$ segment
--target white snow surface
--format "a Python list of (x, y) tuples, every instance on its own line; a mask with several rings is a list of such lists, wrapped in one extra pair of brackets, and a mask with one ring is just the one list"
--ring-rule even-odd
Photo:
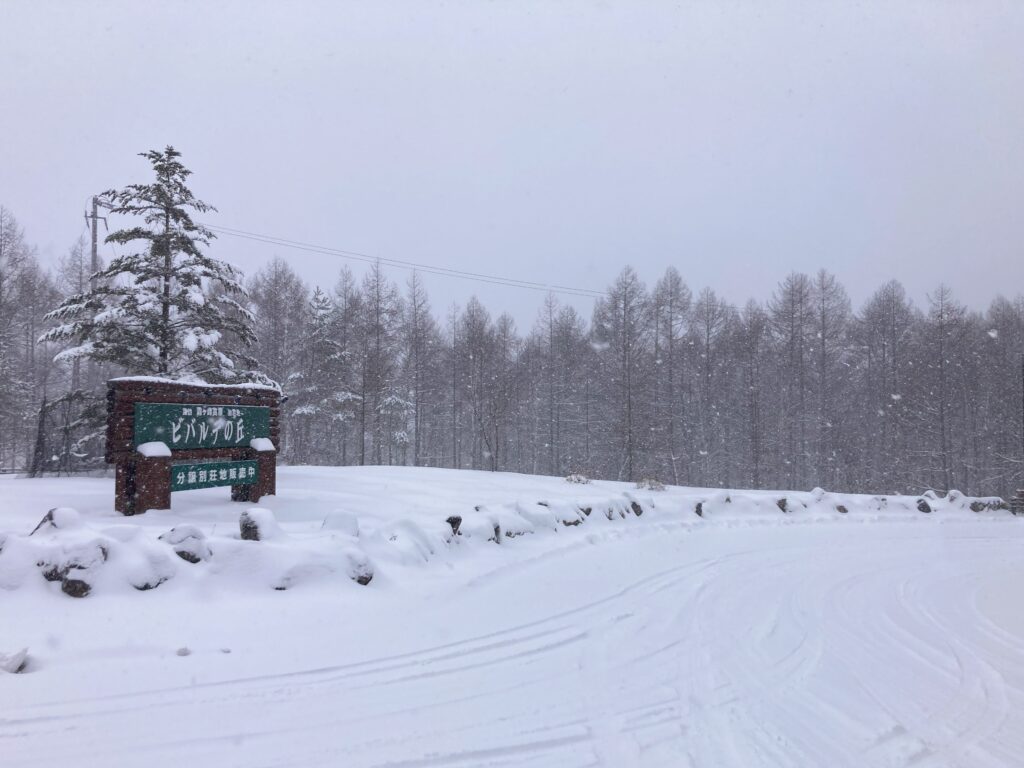
[(140, 443), (136, 449), (138, 453), (146, 457), (152, 458), (157, 457), (171, 457), (172, 454), (169, 448), (164, 442), (158, 441)]
[(143, 382), (165, 384), (183, 384), (203, 386), (212, 389), (236, 390), (240, 389), (251, 390), (259, 389), (276, 392), (280, 392), (280, 388), (270, 385), (252, 382), (246, 383), (219, 384), (211, 383), (194, 375), (184, 375), (178, 378), (173, 378), (154, 376), (137, 375), (135, 376), (115, 377), (109, 381)]
[[(1020, 766), (1024, 746), (1024, 521), (999, 510), (970, 511), (971, 498), (889, 497), (696, 489), (639, 490), (631, 484), (433, 469), (280, 467), (277, 494), (254, 505), (231, 503), (226, 487), (173, 494), (173, 509), (125, 519), (112, 511), (113, 482), (110, 478), (0, 479), (0, 658), (26, 661), (23, 673), (0, 675), (0, 766), (17, 766), (589, 766), (914, 766)], [(77, 564), (94, 589), (76, 600), (41, 575), (40, 560)], [(270, 540), (241, 541), (237, 518), (253, 509)], [(369, 569), (374, 578), (364, 587), (352, 579)], [(461, 516), (460, 535), (453, 535), (448, 517)], [(49, 507), (61, 508), (31, 536)], [(183, 547), (197, 556), (189, 563), (174, 553)]]

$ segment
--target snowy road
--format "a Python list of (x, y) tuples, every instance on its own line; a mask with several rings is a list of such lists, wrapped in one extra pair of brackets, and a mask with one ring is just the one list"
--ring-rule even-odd
[[(277, 600), (202, 601), (185, 613), (160, 609), (154, 593), (131, 601), (147, 614), (132, 619), (123, 599), (95, 600), (87, 621), (79, 612), (52, 616), (51, 650), (68, 649), (69, 658), (23, 676), (0, 678), (0, 762), (5, 766), (405, 766), (915, 766), (1017, 766), (1024, 760), (1024, 642), (1022, 526), (1013, 518), (938, 521), (689, 527), (669, 521), (578, 532), (552, 543), (520, 541), (514, 555), (434, 568), (413, 590), (368, 589), (343, 595), (299, 591)], [(178, 658), (164, 638), (187, 640), (193, 654)], [(92, 650), (70, 652), (80, 631)]]

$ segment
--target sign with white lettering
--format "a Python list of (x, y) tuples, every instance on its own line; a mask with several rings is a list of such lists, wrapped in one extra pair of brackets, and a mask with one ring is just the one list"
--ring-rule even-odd
[(171, 451), (248, 446), (252, 439), (270, 437), (270, 408), (259, 406), (147, 403), (136, 403), (134, 418), (134, 442), (135, 446), (150, 442), (163, 442)]
[(224, 486), (247, 485), (255, 484), (259, 477), (257, 461), (252, 460), (229, 461), (177, 464), (171, 465), (171, 492), (177, 491)]

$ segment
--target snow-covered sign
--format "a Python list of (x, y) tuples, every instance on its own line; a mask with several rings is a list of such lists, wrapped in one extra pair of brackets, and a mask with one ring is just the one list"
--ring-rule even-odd
[(134, 438), (136, 446), (151, 442), (163, 442), (172, 450), (247, 446), (253, 438), (270, 438), (270, 408), (261, 406), (186, 404), (156, 403), (139, 403), (135, 405), (134, 426)]
[(129, 515), (171, 507), (171, 492), (230, 485), (232, 500), (251, 503), (276, 492), (276, 455), (278, 442), (281, 393), (277, 389), (259, 385), (216, 385), (140, 377), (115, 379), (108, 382), (108, 416), (106, 461), (115, 465), (115, 506), (118, 511)]

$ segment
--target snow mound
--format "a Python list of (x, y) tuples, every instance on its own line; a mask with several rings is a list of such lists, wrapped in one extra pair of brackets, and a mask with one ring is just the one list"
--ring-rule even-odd
[(28, 649), (24, 648), (20, 650), (12, 653), (6, 653), (0, 652), (0, 673), (5, 673), (16, 674), (24, 671), (28, 662)]

